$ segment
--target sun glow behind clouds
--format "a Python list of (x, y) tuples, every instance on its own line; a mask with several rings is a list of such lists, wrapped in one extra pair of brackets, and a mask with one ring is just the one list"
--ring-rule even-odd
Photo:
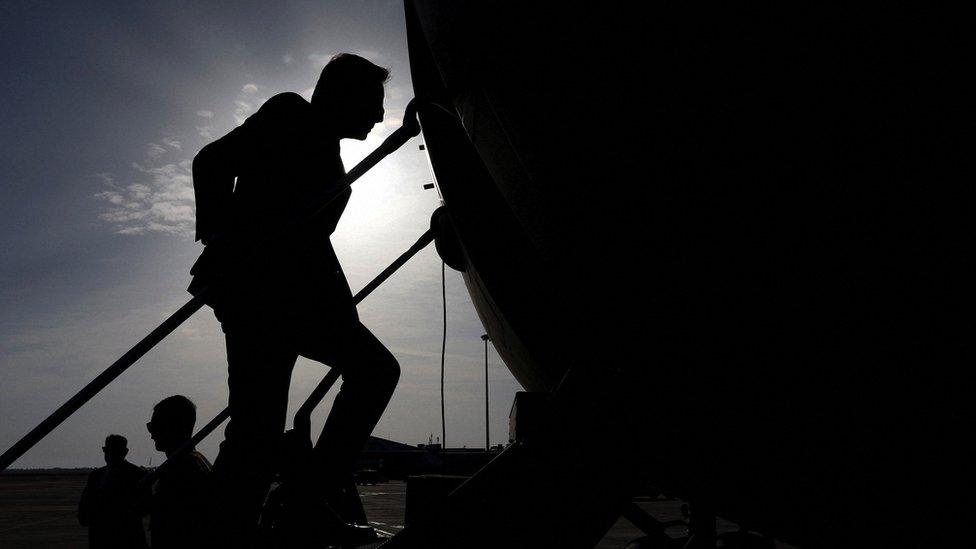
[[(410, 186), (421, 187), (422, 183), (416, 180), (417, 172), (414, 166), (415, 162), (410, 162), (411, 152), (416, 151), (416, 145), (413, 141), (406, 144), (381, 162), (354, 184), (353, 197), (343, 215), (343, 226), (356, 227), (358, 231), (370, 232), (387, 225), (397, 225), (406, 213), (401, 201), (408, 199), (404, 190), (408, 190)], [(347, 171), (380, 145), (392, 132), (387, 123), (391, 115), (387, 114), (387, 120), (376, 125), (364, 141), (348, 139), (342, 140), (340, 146), (342, 159)]]

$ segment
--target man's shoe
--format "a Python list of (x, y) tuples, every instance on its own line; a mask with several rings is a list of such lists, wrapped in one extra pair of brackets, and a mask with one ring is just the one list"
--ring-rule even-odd
[(320, 548), (337, 545), (346, 546), (356, 546), (376, 542), (379, 538), (371, 526), (350, 523), (343, 520), (321, 496), (304, 493), (300, 490), (292, 490), (287, 483), (277, 486), (268, 497), (262, 516), (262, 529), (270, 534), (277, 546), (283, 549), (300, 548)]

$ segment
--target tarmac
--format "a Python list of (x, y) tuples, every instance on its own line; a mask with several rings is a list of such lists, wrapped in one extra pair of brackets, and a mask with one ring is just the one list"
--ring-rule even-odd
[[(87, 530), (79, 525), (76, 518), (77, 503), (87, 478), (86, 474), (6, 474), (0, 476), (0, 546), (4, 549), (42, 548), (87, 548)], [(358, 488), (371, 525), (382, 535), (391, 536), (403, 529), (406, 498), (406, 483), (402, 481), (391, 481)], [(596, 547), (600, 549), (622, 549), (629, 542), (643, 534), (625, 519), (621, 518)], [(681, 502), (674, 500), (643, 500), (637, 504), (661, 521), (681, 520)], [(737, 528), (731, 523), (720, 520), (718, 524), (719, 531), (729, 531)], [(680, 525), (667, 530), (669, 534), (678, 537), (686, 533)], [(778, 547), (789, 547), (778, 543)]]

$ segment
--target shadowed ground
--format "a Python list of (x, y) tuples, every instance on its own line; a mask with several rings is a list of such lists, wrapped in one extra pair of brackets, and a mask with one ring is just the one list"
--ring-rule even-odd
[(87, 546), (87, 529), (80, 526), (77, 520), (77, 505), (87, 478), (87, 473), (60, 475), (33, 475), (21, 474), (0, 476), (0, 546), (9, 549), (32, 547), (59, 548), (78, 548)]
[[(79, 525), (76, 518), (77, 504), (88, 473), (72, 474), (30, 474), (0, 475), (0, 547), (7, 549), (32, 548), (78, 548), (87, 546), (87, 530)], [(407, 484), (399, 480), (358, 488), (372, 525), (383, 534), (395, 534), (403, 528)], [(622, 548), (631, 540), (641, 535), (639, 530), (621, 517), (597, 547), (603, 549)], [(669, 500), (665, 501), (640, 501), (639, 505), (660, 520), (680, 520), (681, 501)], [(725, 531), (735, 529), (731, 523), (720, 521), (718, 530)], [(679, 527), (673, 533), (678, 536), (683, 533)]]
[[(4, 549), (35, 548), (79, 548), (87, 546), (87, 529), (79, 525), (76, 518), (77, 506), (88, 475), (88, 472), (73, 474), (24, 474), (0, 475), (0, 546)], [(384, 533), (394, 534), (402, 529), (407, 486), (402, 482), (392, 482), (359, 488), (368, 515), (376, 528)]]

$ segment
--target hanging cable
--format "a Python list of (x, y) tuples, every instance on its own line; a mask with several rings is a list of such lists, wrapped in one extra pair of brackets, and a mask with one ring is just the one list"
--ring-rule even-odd
[(488, 354), (488, 344), (489, 338), (488, 334), (483, 334), (481, 338), (484, 343), (485, 369), (485, 438), (486, 442), (485, 447), (486, 452), (490, 451), (490, 432), (489, 409), (489, 399)]
[(441, 361), (441, 374), (440, 381), (442, 428), (441, 446), (442, 450), (446, 450), (446, 425), (445, 402), (445, 367), (447, 328), (446, 284), (446, 263), (442, 261), (442, 293), (443, 315), (443, 331)]

